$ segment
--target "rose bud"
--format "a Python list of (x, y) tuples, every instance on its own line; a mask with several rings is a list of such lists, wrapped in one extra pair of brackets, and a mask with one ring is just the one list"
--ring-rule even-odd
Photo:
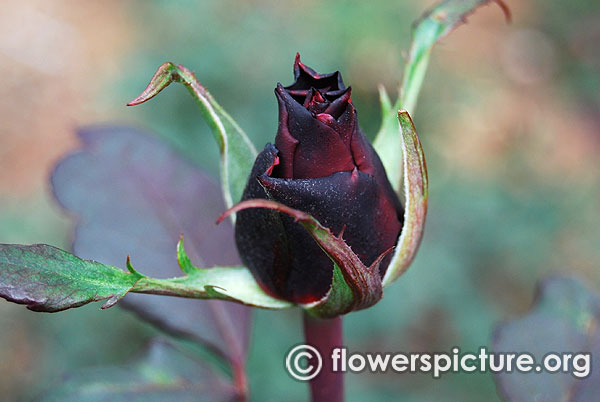
[[(366, 266), (370, 266), (377, 258), (396, 244), (403, 222), (403, 209), (387, 177), (383, 166), (376, 152), (358, 126), (357, 113), (350, 97), (351, 87), (345, 87), (340, 73), (320, 74), (301, 63), (298, 54), (294, 64), (295, 83), (285, 88), (279, 83), (275, 91), (279, 106), (279, 123), (274, 145), (267, 144), (256, 160), (241, 200), (269, 199), (310, 214), (337, 235), (343, 231), (343, 239)], [(241, 258), (265, 291), (275, 297), (302, 304), (318, 301), (326, 295), (332, 285), (333, 263), (305, 229), (289, 216), (270, 209), (247, 209), (238, 212), (236, 222), (236, 242)], [(388, 254), (379, 265), (379, 273), (382, 278), (392, 257)]]

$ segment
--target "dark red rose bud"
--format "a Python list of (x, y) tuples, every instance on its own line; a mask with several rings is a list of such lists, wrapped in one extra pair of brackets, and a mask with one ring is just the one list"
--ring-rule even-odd
[[(274, 145), (270, 144), (258, 155), (241, 200), (261, 198), (273, 200), (310, 214), (336, 234), (343, 232), (343, 238), (366, 266), (370, 266), (381, 254), (395, 245), (402, 227), (403, 209), (387, 178), (382, 163), (371, 145), (359, 128), (356, 111), (350, 97), (351, 89), (344, 86), (340, 73), (320, 74), (301, 63), (298, 54), (294, 65), (295, 83), (285, 88), (279, 83), (275, 91), (279, 106), (279, 126)], [(241, 258), (257, 279), (262, 288), (273, 296), (297, 303), (307, 303), (319, 300), (330, 290), (334, 264), (303, 227), (288, 216), (266, 208), (238, 211), (236, 226), (236, 241)], [(387, 256), (380, 265), (380, 276), (384, 275), (391, 257)]]

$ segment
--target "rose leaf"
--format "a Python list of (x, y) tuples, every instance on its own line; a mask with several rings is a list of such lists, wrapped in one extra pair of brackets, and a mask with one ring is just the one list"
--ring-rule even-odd
[[(556, 400), (573, 402), (596, 400), (600, 389), (600, 371), (595, 369), (599, 363), (600, 349), (600, 298), (591, 292), (589, 288), (574, 278), (552, 276), (542, 281), (537, 288), (535, 300), (532, 308), (525, 316), (502, 323), (495, 329), (491, 347), (493, 353), (527, 353), (532, 355), (536, 364), (541, 364), (545, 356), (551, 353), (559, 354), (564, 362), (564, 355), (569, 353), (577, 355), (585, 353), (589, 362), (585, 363), (585, 357), (577, 358), (573, 356), (567, 360), (572, 367), (565, 372), (549, 372), (545, 370), (526, 372), (517, 371), (493, 373), (500, 394), (506, 401), (536, 400), (545, 401)], [(551, 363), (556, 363), (552, 358)]]
[(95, 301), (107, 300), (104, 307), (110, 307), (126, 294), (142, 276), (135, 272), (128, 273), (115, 267), (81, 259), (57, 248), (41, 244), (29, 246), (0, 244), (0, 296), (15, 303), (24, 304), (31, 310), (41, 312), (56, 312), (86, 304)]
[(40, 401), (75, 401), (79, 402), (106, 401), (164, 401), (168, 400), (187, 401), (209, 400), (222, 402), (236, 400), (236, 392), (225, 378), (197, 360), (186, 355), (174, 346), (162, 340), (153, 340), (143, 355), (127, 364), (111, 367), (85, 368), (67, 376), (63, 382), (42, 396)]
[[(233, 228), (229, 221), (216, 227), (213, 221), (225, 208), (219, 186), (196, 166), (150, 134), (127, 127), (111, 126), (96, 126), (79, 130), (80, 148), (59, 162), (51, 178), (54, 195), (60, 203), (76, 220), (72, 252), (81, 258), (99, 261), (112, 266), (121, 266), (128, 254), (135, 265), (143, 268), (144, 274), (156, 278), (167, 278), (181, 276), (175, 252), (180, 235), (185, 233), (187, 250), (191, 260), (198, 266), (236, 266), (240, 264), (233, 238)], [(170, 334), (192, 340), (225, 357), (242, 361), (245, 355), (251, 310), (241, 305), (219, 301), (206, 301), (129, 293), (119, 304)]]
[[(186, 276), (168, 279), (157, 279), (144, 276), (133, 268), (129, 258), (126, 263), (129, 273), (115, 267), (88, 260), (83, 260), (67, 252), (51, 246), (40, 244), (32, 246), (0, 244), (0, 296), (15, 303), (24, 304), (31, 310), (42, 312), (56, 312), (98, 301), (107, 300), (102, 309), (110, 308), (129, 292), (203, 299), (221, 299), (258, 307), (278, 309), (292, 306), (291, 304), (271, 297), (262, 291), (248, 270), (243, 267), (222, 267), (202, 268), (188, 267)], [(188, 258), (181, 244), (179, 250), (179, 258)]]

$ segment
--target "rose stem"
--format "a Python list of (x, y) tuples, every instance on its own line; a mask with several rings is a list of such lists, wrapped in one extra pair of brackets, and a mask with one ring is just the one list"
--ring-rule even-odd
[[(323, 365), (320, 373), (310, 381), (310, 386), (312, 398), (312, 402), (344, 402), (344, 394), (343, 373), (339, 372), (333, 372), (331, 355), (333, 347), (343, 347), (343, 324), (341, 316), (330, 319), (321, 319), (313, 317), (304, 312), (304, 330), (306, 343), (315, 347), (319, 352), (322, 358)], [(312, 358), (310, 364), (317, 364)]]
[(244, 365), (237, 362), (232, 363), (233, 373), (233, 381), (237, 399), (234, 399), (238, 402), (246, 402), (247, 400), (248, 389), (247, 376)]

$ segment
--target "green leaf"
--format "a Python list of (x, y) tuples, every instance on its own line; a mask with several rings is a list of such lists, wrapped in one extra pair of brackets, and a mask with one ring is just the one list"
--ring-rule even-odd
[(85, 368), (70, 375), (54, 389), (46, 393), (40, 400), (47, 402), (60, 401), (94, 402), (99, 401), (121, 401), (125, 402), (140, 401), (146, 402), (157, 401), (191, 401), (206, 400), (222, 402), (236, 400), (236, 392), (225, 377), (219, 375), (204, 364), (186, 355), (165, 341), (154, 340), (142, 356), (127, 364), (113, 367)]
[(0, 245), (0, 297), (19, 304), (26, 304), (28, 308), (35, 311), (54, 312), (81, 306), (88, 303), (103, 300), (107, 300), (102, 309), (112, 307), (126, 294), (130, 292), (204, 299), (218, 299), (232, 301), (250, 306), (274, 309), (292, 307), (290, 303), (269, 296), (260, 288), (249, 271), (244, 267), (216, 267), (203, 269), (192, 267), (180, 241), (178, 248), (178, 258), (186, 275), (182, 277), (167, 279), (156, 279), (144, 276), (136, 271), (127, 258), (128, 273), (118, 268), (92, 261), (83, 260), (65, 251), (46, 245)]
[(194, 74), (183, 66), (167, 62), (160, 66), (144, 91), (135, 99), (127, 104), (129, 106), (140, 105), (155, 96), (172, 82), (179, 82), (186, 86), (199, 105), (202, 114), (212, 131), (221, 152), (221, 175), (222, 189), (226, 206), (230, 207), (241, 198), (250, 171), (252, 167), (257, 153), (255, 148), (245, 133), (229, 114), (228, 115), (215, 100), (205, 87), (200, 84)]
[(402, 174), (402, 165), (401, 167), (402, 151), (401, 140), (398, 135), (398, 125), (395, 112), (389, 98), (387, 92), (383, 86), (379, 86), (379, 91), (382, 114), (381, 126), (373, 143), (373, 146), (381, 160), (386, 172), (387, 177), (396, 193), (400, 193)]
[(387, 286), (395, 280), (406, 271), (415, 256), (423, 234), (428, 204), (428, 177), (424, 153), (413, 123), (407, 111), (402, 110), (397, 113), (402, 140), (405, 201), (404, 222), (393, 257), (383, 279), (383, 286)]
[(499, 5), (505, 14), (506, 20), (510, 21), (510, 12), (507, 6), (500, 0), (446, 0), (424, 14), (415, 24), (412, 31), (412, 40), (407, 63), (405, 67), (399, 99), (396, 103), (396, 109), (402, 108), (414, 114), (414, 109), (427, 68), (431, 51), (434, 45), (460, 25), (466, 22), (466, 17), (471, 14), (478, 8), (493, 2)]
[(381, 261), (393, 248), (383, 253), (368, 267), (364, 265), (360, 259), (345, 242), (342, 237), (343, 233), (336, 237), (328, 228), (323, 226), (313, 217), (305, 212), (294, 209), (278, 202), (262, 199), (253, 199), (240, 202), (223, 214), (217, 222), (221, 221), (230, 214), (242, 210), (252, 208), (263, 208), (275, 210), (290, 215), (305, 228), (321, 248), (330, 258), (341, 272), (342, 276), (334, 274), (332, 281), (332, 290), (320, 301), (303, 307), (311, 310), (313, 314), (328, 317), (344, 314), (351, 311), (363, 309), (372, 306), (382, 298), (382, 286), (379, 271), (379, 265)]
[(508, 7), (500, 0), (446, 0), (425, 13), (414, 25), (412, 31), (412, 39), (408, 58), (404, 69), (400, 93), (393, 107), (384, 88), (380, 88), (380, 95), (382, 110), (382, 122), (373, 144), (375, 149), (380, 157), (392, 185), (396, 191), (400, 193), (402, 171), (398, 162), (400, 158), (401, 150), (400, 138), (397, 134), (396, 111), (403, 109), (414, 115), (416, 103), (427, 68), (432, 48), (439, 40), (449, 34), (458, 26), (466, 21), (466, 17), (479, 7), (494, 2), (500, 6), (504, 12), (507, 20), (510, 20), (510, 13)]
[[(151, 135), (128, 127), (103, 125), (77, 129), (77, 133), (81, 148), (63, 159), (57, 166), (51, 179), (55, 196), (61, 205), (77, 218), (72, 249), (68, 251), (80, 257), (119, 267), (128, 253), (146, 276), (161, 278), (177, 277), (182, 275), (174, 256), (178, 239), (183, 232), (186, 236), (186, 250), (193, 261), (203, 266), (236, 266), (240, 264), (235, 247), (232, 225), (229, 221), (217, 228), (214, 223), (215, 218), (226, 209), (219, 185), (193, 164), (185, 160), (168, 146)], [(250, 309), (238, 304), (216, 301), (205, 303), (192, 299), (128, 293), (118, 305), (134, 312), (137, 316), (160, 329), (178, 337), (184, 337), (198, 343), (236, 365), (245, 361), (250, 319)]]
[(92, 261), (83, 260), (57, 248), (46, 245), (37, 245), (27, 246), (2, 244), (0, 248), (0, 296), (15, 303), (24, 304), (32, 311), (57, 312), (96, 301), (107, 300), (103, 308), (111, 307), (127, 293), (142, 276), (136, 273), (128, 273), (117, 268)]

